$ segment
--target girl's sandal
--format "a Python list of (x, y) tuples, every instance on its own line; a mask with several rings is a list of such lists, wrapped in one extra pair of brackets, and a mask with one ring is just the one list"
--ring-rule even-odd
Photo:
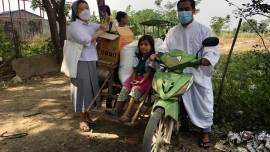
[(211, 144), (210, 140), (206, 141), (202, 141), (204, 140), (200, 138), (199, 141), (199, 147), (206, 149), (210, 148), (210, 144)]
[(86, 122), (87, 122), (89, 126), (94, 127), (92, 126), (96, 126), (96, 123), (93, 122), (89, 115), (87, 115)]
[(89, 127), (87, 122), (80, 122), (80, 128), (81, 132), (90, 132), (90, 127)]

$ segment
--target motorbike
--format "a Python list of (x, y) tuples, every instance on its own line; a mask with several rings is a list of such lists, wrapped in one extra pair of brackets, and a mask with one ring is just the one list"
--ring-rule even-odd
[[(195, 55), (186, 54), (184, 51), (176, 50), (172, 50), (168, 52), (164, 53), (158, 53), (156, 60), (161, 68), (157, 70), (153, 78), (152, 87), (154, 91), (155, 100), (152, 109), (151, 115), (147, 124), (144, 135), (143, 140), (143, 152), (158, 152), (163, 150), (166, 146), (171, 144), (171, 140), (173, 132), (178, 132), (180, 127), (179, 118), (180, 110), (179, 97), (185, 93), (192, 86), (193, 82), (193, 78), (192, 74), (183, 72), (184, 68), (191, 67), (196, 68), (200, 65), (204, 47), (210, 47), (217, 46), (219, 42), (218, 38), (214, 37), (209, 37), (202, 42), (202, 46)], [(200, 58), (199, 56), (200, 52), (201, 54)]]

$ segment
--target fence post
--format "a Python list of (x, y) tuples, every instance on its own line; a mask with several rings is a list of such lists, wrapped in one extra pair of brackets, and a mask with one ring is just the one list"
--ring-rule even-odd
[(224, 84), (224, 83), (228, 69), (229, 64), (231, 60), (231, 58), (233, 51), (238, 35), (241, 25), (242, 21), (242, 18), (240, 18), (236, 32), (234, 38), (230, 51), (228, 55), (224, 70), (222, 77), (222, 79), (220, 83), (220, 87), (219, 89), (217, 103), (221, 103), (223, 90)]

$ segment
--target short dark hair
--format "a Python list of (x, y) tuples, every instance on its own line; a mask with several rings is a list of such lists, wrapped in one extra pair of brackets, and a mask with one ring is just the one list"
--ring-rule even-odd
[(118, 22), (119, 23), (122, 21), (120, 20), (127, 16), (127, 13), (120, 11), (118, 13), (117, 11), (116, 19)]
[(177, 8), (180, 4), (180, 3), (185, 2), (187, 1), (191, 3), (192, 9), (195, 9), (196, 4), (194, 0), (179, 0), (177, 4)]
[(108, 5), (104, 6), (106, 7), (106, 13), (109, 15), (107, 16), (111, 16), (111, 10), (109, 6)]

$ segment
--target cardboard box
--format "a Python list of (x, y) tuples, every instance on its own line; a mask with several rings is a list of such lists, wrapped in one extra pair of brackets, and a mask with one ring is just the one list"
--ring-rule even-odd
[(117, 27), (117, 31), (119, 34), (120, 35), (105, 33), (101, 36), (100, 35), (100, 40), (98, 46), (98, 55), (100, 60), (108, 61), (109, 62), (118, 63), (121, 49), (126, 45), (130, 43), (134, 40), (134, 36), (131, 30), (127, 27)]

